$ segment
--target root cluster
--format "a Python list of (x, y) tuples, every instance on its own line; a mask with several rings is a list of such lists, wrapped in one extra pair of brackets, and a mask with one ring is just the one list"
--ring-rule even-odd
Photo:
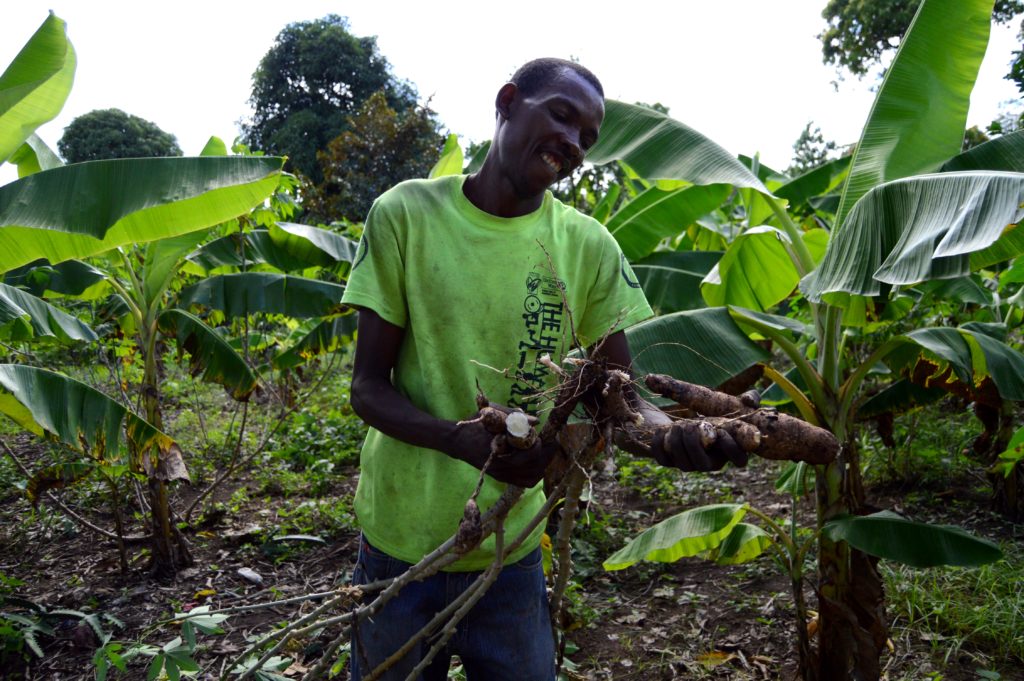
[[(564, 596), (572, 569), (570, 541), (580, 508), (580, 496), (600, 455), (609, 451), (616, 437), (648, 449), (659, 428), (647, 422), (636, 408), (631, 376), (622, 371), (609, 369), (599, 361), (572, 360), (572, 372), (555, 367), (562, 378), (545, 424), (538, 434), (527, 414), (493, 408), (483, 394), (477, 396), (478, 418), (493, 436), (490, 455), (473, 495), (467, 500), (462, 520), (453, 536), (397, 579), (358, 587), (343, 587), (308, 614), (283, 628), (258, 639), (224, 670), (221, 680), (226, 681), (231, 670), (246, 661), (248, 670), (237, 679), (248, 678), (295, 637), (335, 625), (343, 628), (327, 646), (322, 660), (305, 675), (304, 681), (323, 679), (340, 649), (362, 622), (379, 611), (406, 585), (434, 574), (478, 546), (488, 535), (495, 534), (495, 560), (456, 601), (443, 611), (365, 678), (369, 681), (379, 678), (409, 651), (429, 638), (433, 645), (408, 678), (415, 679), (454, 634), (457, 625), (494, 582), (505, 561), (559, 505), (559, 525), (552, 543), (552, 570), (549, 601), (561, 663), (560, 624), (565, 621)], [(645, 386), (692, 412), (705, 447), (711, 446), (721, 431), (728, 432), (744, 451), (768, 458), (824, 463), (835, 457), (839, 444), (831, 433), (789, 416), (758, 407), (756, 403), (661, 375), (648, 375)], [(489, 463), (512, 448), (529, 449), (538, 437), (546, 444), (558, 443), (557, 454), (544, 477), (548, 500), (517, 537), (505, 538), (504, 521), (524, 490), (510, 485), (494, 505), (482, 512), (476, 501)], [(569, 423), (570, 418), (582, 403), (587, 413), (582, 423)], [(357, 644), (351, 652), (354, 665), (361, 652)], [(251, 667), (249, 663), (259, 650), (265, 650)], [(276, 607), (281, 602), (271, 602), (264, 607)]]

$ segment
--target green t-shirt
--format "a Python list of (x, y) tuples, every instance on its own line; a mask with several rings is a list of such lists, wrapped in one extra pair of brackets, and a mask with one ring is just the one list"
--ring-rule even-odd
[[(419, 408), (441, 419), (458, 420), (473, 416), (478, 383), (490, 400), (543, 415), (547, 406), (530, 397), (556, 384), (555, 377), (536, 360), (546, 352), (557, 362), (572, 349), (572, 327), (584, 346), (653, 315), (627, 262), (613, 238), (601, 224), (556, 200), (548, 191), (539, 210), (518, 218), (498, 218), (475, 207), (462, 192), (464, 175), (404, 182), (379, 197), (370, 211), (342, 302), (370, 309), (406, 331), (392, 378), (397, 389)], [(414, 447), (370, 428), (361, 453), (361, 473), (354, 505), (362, 530), (373, 545), (402, 561), (414, 563), (454, 534), (480, 474), (476, 468), (436, 451)], [(540, 484), (527, 492), (506, 520), (506, 543), (516, 537), (544, 501)], [(491, 562), (495, 548), (492, 537), (454, 564), (450, 570), (480, 570)], [(494, 504), (506, 486), (488, 476), (478, 499), (482, 512)], [(508, 561), (517, 561), (538, 545), (543, 523)]]

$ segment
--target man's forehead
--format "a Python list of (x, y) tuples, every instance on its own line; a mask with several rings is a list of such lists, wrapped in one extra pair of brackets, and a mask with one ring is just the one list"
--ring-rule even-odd
[(604, 99), (594, 86), (581, 75), (570, 69), (566, 68), (553, 77), (538, 90), (534, 96), (541, 98), (554, 98), (563, 99), (577, 107), (582, 106), (589, 109), (594, 108), (599, 114), (603, 114), (604, 106)]

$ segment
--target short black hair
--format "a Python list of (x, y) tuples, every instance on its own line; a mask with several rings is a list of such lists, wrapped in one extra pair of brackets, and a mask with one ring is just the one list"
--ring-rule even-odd
[(518, 69), (510, 78), (510, 82), (516, 85), (520, 92), (525, 96), (534, 94), (553, 80), (564, 70), (572, 70), (594, 87), (600, 96), (604, 98), (603, 88), (598, 78), (588, 69), (576, 62), (557, 58), (540, 58), (529, 61)]

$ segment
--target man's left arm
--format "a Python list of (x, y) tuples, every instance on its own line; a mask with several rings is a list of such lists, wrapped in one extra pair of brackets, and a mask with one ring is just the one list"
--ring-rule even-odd
[[(719, 470), (728, 462), (741, 467), (746, 465), (748, 456), (727, 433), (719, 428), (715, 443), (706, 448), (702, 445), (699, 432), (695, 426), (675, 419), (640, 397), (631, 386), (627, 385), (626, 396), (632, 407), (640, 413), (647, 427), (654, 427), (650, 449), (646, 449), (623, 438), (617, 438), (617, 445), (633, 454), (653, 458), (661, 464), (687, 471), (708, 471)], [(592, 359), (604, 359), (609, 368), (618, 369), (632, 375), (631, 369), (632, 361), (630, 349), (624, 331), (619, 331), (609, 335), (588, 353)]]

